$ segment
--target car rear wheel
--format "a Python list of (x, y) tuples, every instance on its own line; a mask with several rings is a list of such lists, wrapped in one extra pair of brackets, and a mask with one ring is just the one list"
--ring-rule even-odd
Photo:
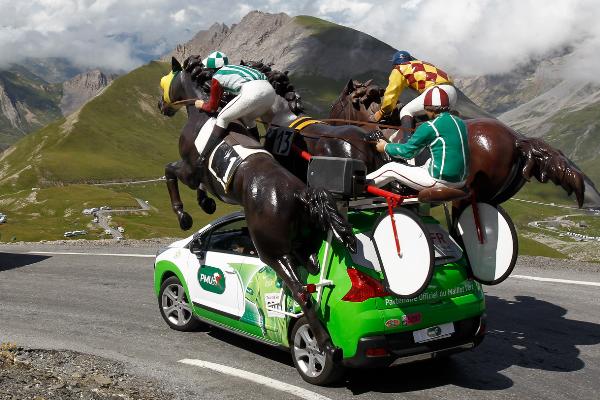
[(162, 283), (158, 298), (160, 312), (164, 320), (172, 329), (180, 331), (192, 331), (198, 329), (200, 323), (195, 317), (184, 290), (183, 286), (176, 276), (171, 276)]
[(304, 380), (309, 383), (322, 386), (334, 383), (342, 378), (344, 374), (344, 367), (334, 363), (330, 356), (319, 349), (316, 339), (306, 319), (303, 317), (294, 325), (291, 336), (291, 352), (294, 364), (299, 373)]

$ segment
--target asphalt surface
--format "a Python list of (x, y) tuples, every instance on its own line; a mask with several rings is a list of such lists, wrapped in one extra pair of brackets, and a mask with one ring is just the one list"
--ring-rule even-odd
[[(235, 367), (304, 388), (332, 399), (398, 399), (402, 398), (437, 399), (562, 399), (566, 398), (597, 399), (600, 389), (600, 287), (534, 281), (511, 278), (499, 286), (487, 288), (488, 324), (489, 333), (482, 345), (472, 351), (455, 355), (449, 360), (406, 365), (388, 369), (351, 371), (345, 383), (333, 388), (319, 388), (305, 383), (296, 372), (287, 353), (261, 345), (214, 328), (192, 333), (182, 333), (170, 330), (162, 320), (153, 291), (152, 258), (111, 255), (79, 255), (35, 254), (29, 251), (154, 254), (156, 248), (126, 248), (122, 247), (84, 248), (26, 245), (22, 246), (0, 246), (0, 342), (9, 341), (34, 348), (75, 350), (125, 362), (133, 373), (163, 385), (166, 390), (184, 398), (211, 399), (293, 399), (293, 395), (214, 371), (177, 363), (180, 359), (191, 358)], [(600, 282), (600, 272), (596, 266), (569, 269), (563, 262), (551, 263), (543, 259), (524, 259), (513, 272), (520, 275)]]

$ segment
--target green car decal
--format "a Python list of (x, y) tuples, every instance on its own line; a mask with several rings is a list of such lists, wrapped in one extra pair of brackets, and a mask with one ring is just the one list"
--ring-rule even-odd
[(198, 278), (200, 285), (203, 289), (213, 293), (220, 294), (224, 293), (226, 284), (225, 277), (223, 273), (219, 268), (213, 267), (206, 265), (202, 265), (199, 270), (198, 274)]
[(257, 319), (258, 324), (262, 330), (263, 336), (276, 342), (283, 342), (287, 341), (287, 321), (285, 315), (270, 311), (269, 308), (273, 308), (280, 309), (279, 302), (287, 302), (287, 296), (281, 292), (282, 285), (281, 281), (270, 267), (265, 266), (256, 272), (250, 280), (246, 289), (245, 297), (247, 301), (251, 306), (247, 308), (245, 317), (249, 319), (253, 318)]

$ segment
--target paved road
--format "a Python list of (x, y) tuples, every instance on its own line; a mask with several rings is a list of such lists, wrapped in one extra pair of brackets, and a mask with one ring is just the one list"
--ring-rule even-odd
[[(402, 398), (445, 399), (475, 398), (480, 399), (598, 399), (600, 367), (600, 287), (543, 282), (514, 278), (487, 291), (489, 334), (483, 344), (472, 352), (455, 355), (450, 361), (421, 363), (389, 369), (352, 372), (343, 385), (333, 388), (313, 387), (303, 382), (295, 371), (287, 354), (215, 329), (192, 333), (181, 333), (170, 330), (160, 317), (152, 289), (152, 258), (111, 255), (106, 253), (153, 253), (155, 249), (137, 249), (118, 247), (88, 249), (0, 246), (0, 341), (10, 340), (26, 346), (41, 348), (73, 349), (126, 362), (133, 372), (163, 382), (167, 390), (176, 391), (183, 397), (205, 399), (293, 399), (293, 395), (213, 371), (176, 363), (179, 359), (192, 358), (222, 364), (256, 373), (310, 390), (332, 399), (398, 399)], [(598, 269), (571, 271), (550, 269), (547, 264), (540, 268), (518, 266), (515, 274), (600, 282)], [(30, 254), (31, 250), (101, 253), (106, 255)]]

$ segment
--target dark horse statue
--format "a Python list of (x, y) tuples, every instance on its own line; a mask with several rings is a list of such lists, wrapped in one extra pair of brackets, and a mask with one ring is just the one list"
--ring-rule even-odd
[[(476, 193), (478, 201), (487, 202), (494, 205), (504, 202), (514, 196), (532, 176), (542, 183), (550, 181), (562, 187), (569, 195), (574, 192), (579, 206), (583, 206), (584, 198), (594, 204), (600, 204), (600, 196), (593, 183), (580, 169), (559, 150), (552, 147), (539, 138), (528, 138), (518, 133), (498, 120), (490, 118), (464, 119), (468, 129), (470, 153), (470, 170), (467, 182), (468, 186)], [(367, 123), (375, 107), (380, 101), (381, 90), (375, 85), (368, 84), (356, 87), (351, 80), (332, 106), (330, 118), (363, 121)]]
[[(301, 265), (311, 268), (310, 256), (316, 252), (321, 242), (314, 239), (314, 231), (322, 233), (331, 230), (336, 238), (352, 251), (356, 251), (356, 240), (351, 227), (339, 213), (332, 195), (323, 189), (308, 188), (304, 183), (277, 163), (271, 155), (263, 151), (251, 155), (243, 160), (235, 172), (226, 191), (207, 169), (207, 165), (199, 165), (199, 155), (195, 142), (201, 128), (211, 117), (193, 106), (193, 99), (206, 99), (205, 95), (192, 78), (188, 67), (184, 69), (173, 57), (171, 72), (160, 81), (164, 92), (159, 102), (159, 108), (162, 114), (171, 116), (176, 113), (178, 105), (187, 103), (188, 120), (181, 133), (179, 144), (179, 150), (182, 160), (166, 165), (165, 174), (173, 210), (177, 215), (182, 229), (189, 229), (192, 224), (191, 216), (184, 211), (178, 188), (178, 179), (192, 189), (197, 191), (201, 181), (216, 196), (224, 201), (243, 206), (250, 234), (261, 260), (271, 267), (283, 281), (307, 318), (321, 349), (334, 360), (341, 358), (341, 350), (334, 346), (326, 329), (318, 318), (311, 296), (299, 280), (298, 269)], [(252, 139), (238, 136), (238, 143), (249, 143), (251, 147), (260, 145)], [(238, 126), (235, 130), (244, 132), (244, 127)], [(306, 227), (311, 232), (307, 236)]]

